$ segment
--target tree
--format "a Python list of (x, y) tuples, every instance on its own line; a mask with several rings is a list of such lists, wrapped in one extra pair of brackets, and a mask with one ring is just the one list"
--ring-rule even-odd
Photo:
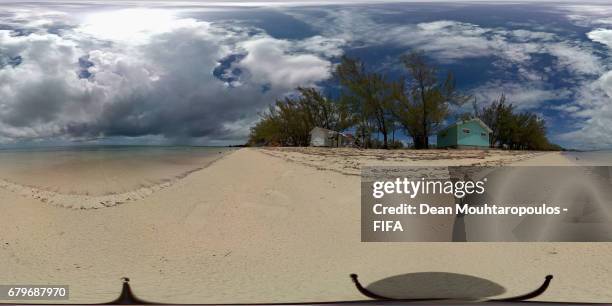
[(250, 129), (249, 142), (248, 140), (249, 145), (280, 145), (286, 142), (286, 139), (282, 132), (283, 128), (282, 127), (279, 113), (275, 105), (271, 105), (266, 112), (260, 113), (260, 120)]
[(486, 124), (490, 127), (492, 131), (490, 135), (490, 146), (493, 147), (499, 146), (504, 148), (520, 150), (558, 150), (562, 148), (551, 143), (546, 136), (546, 124), (544, 119), (540, 118), (537, 114), (527, 111), (519, 113), (515, 113), (515, 107), (511, 104), (506, 103), (506, 96), (502, 93), (498, 99), (480, 109), (476, 107), (475, 114)]
[(396, 85), (396, 96), (397, 106), (395, 110), (396, 119), (404, 126), (407, 133), (412, 137), (415, 148), (429, 148), (429, 136), (433, 134), (449, 113), (449, 104), (461, 105), (469, 98), (460, 94), (455, 89), (455, 83), (453, 75), (449, 72), (443, 81), (439, 81), (437, 68), (428, 64), (423, 53), (419, 52), (415, 52), (401, 57), (401, 59), (409, 75), (408, 84), (408, 89), (403, 81)]
[(298, 87), (297, 90), (301, 96), (297, 100), (301, 108), (303, 109), (305, 117), (308, 122), (309, 126), (316, 127), (321, 127), (336, 131), (343, 131), (353, 125), (353, 117), (345, 100), (335, 101), (322, 95), (320, 91), (314, 88), (310, 88)]
[(338, 131), (342, 131), (350, 127), (353, 123), (348, 107), (343, 101), (336, 102), (322, 95), (317, 89), (297, 87), (297, 95), (278, 100), (264, 112), (260, 114), (261, 120), (250, 130), (249, 143), (253, 145), (307, 146), (309, 144), (310, 132), (314, 127), (322, 127)]
[(514, 108), (513, 104), (506, 104), (506, 96), (502, 93), (498, 99), (494, 101), (489, 105), (483, 107), (478, 116), (481, 120), (491, 128), (492, 132), (490, 135), (490, 146), (495, 147), (498, 142), (506, 142), (512, 137), (508, 136), (512, 133), (512, 127)]
[[(412, 53), (401, 58), (408, 75), (398, 80), (389, 80), (384, 74), (368, 72), (360, 61), (345, 56), (336, 68), (334, 73), (341, 86), (340, 98), (336, 100), (328, 98), (316, 88), (298, 87), (296, 94), (279, 99), (264, 112), (260, 114), (261, 120), (251, 129), (249, 144), (293, 146), (308, 146), (311, 128), (321, 127), (341, 132), (354, 126), (357, 139), (361, 146), (366, 147), (398, 148), (404, 145), (395, 139), (395, 131), (400, 127), (411, 137), (415, 148), (429, 148), (428, 137), (436, 131), (449, 114), (451, 105), (462, 105), (470, 98), (457, 92), (453, 75), (449, 73), (440, 81), (437, 68), (428, 64), (423, 53)], [(461, 119), (479, 118), (491, 128), (490, 145), (511, 149), (554, 150), (561, 148), (550, 143), (546, 136), (546, 125), (544, 119), (532, 112), (517, 113), (514, 105), (506, 103), (506, 96), (502, 93), (499, 98), (491, 103), (480, 108), (475, 98), (472, 104), (473, 112), (460, 115)]]
[(477, 102), (477, 99), (474, 97), (472, 101), (472, 112), (463, 113), (459, 115), (459, 120), (463, 120), (464, 121), (469, 120), (475, 118), (480, 118), (481, 116), (481, 111)]
[(391, 110), (391, 106), (394, 98), (392, 82), (387, 81), (383, 74), (367, 72), (364, 66), (361, 62), (347, 57), (343, 57), (342, 61), (336, 68), (335, 75), (343, 87), (342, 93), (343, 100), (350, 101), (351, 107), (358, 124), (357, 132), (361, 137), (364, 144), (368, 143), (372, 132), (371, 127), (374, 127), (383, 137), (383, 148), (388, 149), (388, 136), (390, 132), (390, 123), (393, 119)]

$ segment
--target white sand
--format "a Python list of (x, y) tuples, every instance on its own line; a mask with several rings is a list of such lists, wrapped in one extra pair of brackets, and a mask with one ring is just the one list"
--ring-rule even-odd
[[(538, 287), (546, 274), (555, 274), (551, 288), (538, 300), (600, 302), (612, 302), (611, 279), (612, 243), (360, 243), (360, 214), (359, 177), (346, 172), (329, 156), (324, 163), (316, 160), (320, 157), (302, 152), (272, 152), (253, 149), (242, 149), (160, 191), (135, 201), (101, 209), (73, 210), (46, 204), (38, 199), (0, 188), (0, 284), (70, 284), (71, 303), (104, 302), (117, 297), (121, 277), (129, 276), (136, 295), (151, 301), (182, 303), (239, 303), (355, 300), (363, 298), (354, 288), (349, 278), (349, 273), (358, 273), (365, 284), (390, 276), (405, 273), (436, 271), (461, 273), (486, 278), (508, 289), (504, 297), (523, 293)], [(564, 162), (564, 158), (557, 153), (537, 154), (531, 163)], [(493, 163), (496, 157), (475, 157), (469, 163), (480, 163), (486, 158)], [(456, 157), (438, 162), (454, 164), (461, 160)], [(504, 157), (504, 162), (519, 160), (521, 156)], [(345, 164), (356, 163), (355, 157), (347, 157)], [(394, 160), (405, 165), (415, 160)]]

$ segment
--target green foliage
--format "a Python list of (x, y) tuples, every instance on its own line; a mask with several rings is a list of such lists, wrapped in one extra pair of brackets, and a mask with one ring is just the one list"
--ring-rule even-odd
[(412, 137), (415, 148), (429, 148), (428, 138), (437, 130), (448, 115), (450, 104), (461, 105), (468, 99), (455, 90), (455, 81), (452, 73), (448, 73), (444, 80), (439, 81), (437, 68), (428, 64), (423, 53), (412, 53), (401, 58), (408, 73), (408, 86), (403, 81), (396, 84), (396, 103), (394, 107), (394, 113), (397, 120), (404, 128), (408, 135)]
[(389, 149), (400, 149), (404, 148), (404, 143), (398, 140), (393, 140), (389, 145)]
[(363, 64), (356, 60), (344, 57), (336, 69), (335, 75), (342, 86), (342, 100), (347, 101), (354, 116), (357, 127), (357, 133), (365, 147), (369, 147), (370, 140), (373, 132), (379, 132), (383, 137), (382, 148), (388, 148), (388, 138), (394, 118), (391, 109), (395, 97), (393, 83), (386, 80), (384, 75), (377, 73), (367, 72)]
[(260, 115), (261, 119), (251, 130), (249, 142), (250, 145), (306, 146), (309, 144), (310, 131), (315, 127), (321, 127), (337, 131), (342, 131), (353, 125), (352, 121), (352, 117), (347, 104), (342, 101), (336, 102), (323, 96), (319, 91), (313, 88), (309, 88), (297, 87), (299, 95), (295, 97), (287, 97), (281, 100), (277, 100), (275, 104), (270, 106), (268, 110)]
[(536, 114), (529, 112), (523, 112), (519, 113), (515, 111), (515, 107), (511, 104), (507, 104), (505, 95), (503, 93), (499, 98), (481, 109), (475, 107), (474, 116), (478, 117), (490, 127), (493, 131), (490, 136), (490, 143), (491, 147), (499, 147), (520, 150), (558, 150), (562, 148), (557, 145), (550, 143), (546, 136), (546, 126), (545, 121)]

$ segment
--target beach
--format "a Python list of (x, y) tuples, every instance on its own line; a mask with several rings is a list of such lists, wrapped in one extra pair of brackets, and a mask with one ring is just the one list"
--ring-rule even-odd
[(181, 147), (113, 146), (109, 147), (80, 147), (69, 149), (52, 148), (46, 149), (0, 151), (0, 188), (28, 197), (32, 197), (51, 205), (67, 208), (80, 209), (95, 209), (117, 205), (142, 199), (153, 193), (166, 188), (192, 173), (200, 170), (232, 150), (227, 148)]
[[(180, 303), (248, 303), (336, 301), (364, 299), (351, 282), (348, 274), (355, 273), (366, 284), (394, 275), (419, 272), (450, 272), (485, 278), (506, 289), (498, 298), (522, 294), (537, 288), (549, 273), (555, 276), (550, 288), (535, 300), (554, 301), (612, 302), (610, 271), (612, 243), (361, 243), (360, 238), (360, 167), (369, 165), (571, 165), (572, 161), (559, 152), (530, 152), (463, 150), (393, 151), (345, 149), (281, 148), (243, 148), (180, 163), (169, 163), (159, 170), (122, 164), (103, 168), (113, 180), (83, 179), (71, 167), (56, 167), (52, 173), (31, 170), (32, 180), (22, 171), (11, 181), (0, 174), (0, 251), (0, 284), (50, 284), (70, 286), (70, 303), (95, 303), (111, 301), (118, 296), (122, 277), (129, 277), (135, 294), (146, 301)], [(463, 289), (459, 286), (444, 288), (445, 292)], [(111, 198), (112, 205), (99, 204)]]

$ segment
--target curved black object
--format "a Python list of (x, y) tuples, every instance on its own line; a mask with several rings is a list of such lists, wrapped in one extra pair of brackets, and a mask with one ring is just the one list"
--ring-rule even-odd
[(126, 277), (123, 277), (122, 280), (123, 281), (122, 290), (118, 298), (110, 302), (104, 304), (123, 305), (135, 305), (133, 304), (148, 305), (154, 304), (156, 303), (151, 303), (140, 299), (136, 297), (133, 293), (129, 284), (130, 279)]
[(552, 275), (547, 275), (544, 282), (540, 287), (533, 291), (529, 293), (522, 295), (508, 298), (500, 299), (493, 299), (487, 301), (502, 302), (514, 302), (525, 301), (531, 299), (540, 295), (546, 291), (550, 284), (553, 277)]
[[(553, 277), (552, 275), (546, 275), (544, 283), (540, 287), (533, 291), (529, 293), (522, 295), (508, 298), (500, 299), (490, 299), (485, 301), (492, 302), (516, 302), (525, 301), (531, 299), (540, 295), (546, 291), (549, 286), (551, 281)], [(356, 287), (359, 292), (365, 296), (375, 300), (398, 301), (416, 301), (439, 300), (444, 300), (439, 298), (425, 299), (401, 299), (391, 298), (379, 295), (370, 291), (361, 285), (358, 279), (357, 274), (349, 274)]]
[(360, 284), (359, 280), (358, 279), (358, 275), (353, 273), (354, 274), (350, 274), (350, 276), (357, 289), (359, 292), (367, 297), (378, 300), (395, 300), (392, 298), (385, 297), (374, 293), (368, 290)]

